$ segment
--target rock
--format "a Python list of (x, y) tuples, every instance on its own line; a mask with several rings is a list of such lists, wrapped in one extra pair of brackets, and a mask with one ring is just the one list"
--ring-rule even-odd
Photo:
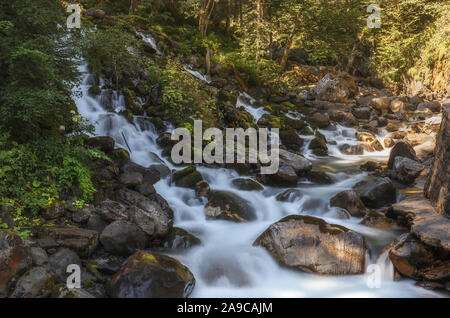
[(260, 191), (264, 189), (264, 188), (261, 184), (254, 180), (250, 178), (234, 178), (236, 179), (232, 179), (232, 183), (237, 189), (245, 191)]
[(174, 227), (167, 236), (159, 240), (152, 241), (152, 246), (154, 246), (165, 249), (185, 249), (193, 247), (201, 244), (201, 240), (192, 234), (185, 230), (180, 228)]
[(284, 145), (289, 149), (296, 151), (300, 150), (300, 148), (303, 144), (303, 140), (297, 133), (295, 129), (290, 129), (288, 130), (284, 130), (280, 131), (280, 135), (279, 136), (282, 143)]
[(407, 143), (402, 141), (400, 141), (395, 144), (390, 153), (389, 159), (388, 162), (388, 168), (393, 170), (394, 166), (395, 159), (398, 155), (399, 156), (411, 159), (411, 160), (418, 161), (415, 150)]
[(197, 182), (195, 189), (196, 196), (200, 198), (201, 197), (207, 197), (210, 191), (210, 187), (208, 182), (204, 180)]
[(134, 189), (135, 188), (141, 185), (143, 181), (143, 176), (141, 173), (137, 172), (124, 172), (126, 173), (122, 173), (119, 177), (119, 182), (125, 186), (126, 187)]
[(23, 274), (32, 264), (32, 260), (29, 253), (29, 249), (24, 245), (20, 237), (15, 232), (8, 230), (0, 230), (0, 297), (5, 297), (15, 276)]
[(407, 134), (404, 138), (403, 140), (408, 143), (413, 147), (415, 147), (419, 145), (421, 145), (427, 142), (433, 143), (434, 142), (434, 138), (431, 136), (427, 134), (423, 133), (418, 133), (414, 134)]
[(98, 215), (91, 215), (88, 221), (87, 226), (88, 229), (91, 230), (101, 233), (108, 224), (103, 218)]
[(343, 73), (338, 75), (333, 75), (329, 73), (322, 78), (317, 84), (315, 88), (315, 92), (318, 100), (320, 100), (338, 103), (347, 103), (348, 98), (352, 96), (357, 89), (356, 84), (351, 76)]
[(396, 227), (396, 223), (393, 219), (386, 217), (384, 213), (373, 210), (372, 210), (364, 216), (363, 220), (360, 223), (360, 224), (373, 228), (385, 229), (394, 228)]
[(393, 132), (386, 137), (388, 137), (396, 140), (400, 139), (404, 139), (402, 138), (406, 137), (407, 133), (406, 131), (395, 131), (397, 132)]
[(125, 221), (115, 221), (107, 226), (102, 233), (100, 237), (100, 241), (104, 247), (106, 251), (112, 254), (116, 255), (120, 255), (127, 256), (133, 253), (137, 250), (145, 248), (147, 246), (148, 240), (146, 236), (143, 231), (138, 228), (137, 226)]
[(209, 192), (208, 199), (208, 203), (205, 208), (207, 217), (226, 220), (241, 222), (246, 221), (251, 221), (256, 219), (256, 213), (254, 209), (248, 201), (235, 194), (231, 192), (214, 190)]
[(329, 126), (330, 124), (330, 119), (328, 114), (326, 113), (314, 113), (312, 117), (311, 118), (312, 122), (319, 128), (324, 128)]
[(318, 156), (327, 156), (328, 154), (328, 150), (326, 138), (321, 134), (317, 131), (316, 130), (315, 136), (311, 141), (309, 145), (309, 149), (311, 149), (314, 154)]
[(409, 102), (414, 105), (418, 105), (419, 103), (423, 102), (423, 99), (420, 97), (416, 95), (414, 96), (410, 98), (409, 97)]
[(97, 247), (98, 243), (99, 236), (98, 232), (90, 230), (83, 229), (71, 227), (44, 227), (40, 230), (39, 237), (41, 238), (50, 237), (55, 240), (58, 246), (72, 249), (76, 252), (82, 257), (87, 257), (91, 255)]
[(385, 138), (384, 140), (384, 144), (385, 148), (390, 148), (394, 146), (395, 145), (395, 141), (391, 138)]
[(107, 292), (110, 297), (119, 298), (179, 298), (188, 297), (192, 291), (195, 285), (195, 280), (193, 275), (189, 269), (173, 258), (163, 255), (138, 251), (130, 257), (126, 266), (119, 272), (113, 276), (107, 286)]
[(92, 137), (87, 140), (86, 144), (91, 147), (96, 148), (106, 153), (110, 153), (114, 150), (115, 142), (113, 138), (108, 136), (95, 136), (97, 137)]
[(78, 223), (82, 224), (86, 223), (89, 219), (89, 218), (94, 211), (94, 208), (90, 205), (88, 206), (86, 206), (80, 209), (75, 209), (77, 210), (73, 212), (72, 217), (72, 221)]
[(81, 266), (81, 261), (78, 255), (73, 251), (67, 248), (60, 248), (58, 251), (49, 257), (49, 266), (50, 268), (62, 282), (66, 282), (67, 276), (70, 274), (67, 274), (67, 266), (71, 264), (76, 264)]
[(357, 139), (368, 144), (368, 145), (376, 151), (381, 151), (384, 149), (383, 147), (377, 138), (372, 133), (363, 131), (357, 131), (356, 134)]
[(389, 178), (385, 177), (379, 177), (372, 181), (367, 182), (359, 189), (357, 191), (360, 195), (361, 200), (365, 206), (372, 208), (379, 208), (396, 202), (396, 189), (392, 182)]
[(147, 216), (152, 219), (155, 225), (155, 230), (154, 235), (160, 236), (164, 236), (169, 232), (173, 225), (173, 212), (166, 201), (161, 196), (156, 193), (148, 197), (146, 197), (134, 191), (129, 189), (123, 188), (118, 191), (117, 195), (118, 199), (126, 204), (131, 206), (135, 206), (145, 211)]
[(44, 265), (44, 264), (48, 263), (48, 256), (45, 250), (39, 247), (31, 247), (30, 250), (30, 257), (31, 255), (33, 265), (38, 266)]
[(391, 122), (387, 124), (385, 129), (389, 132), (393, 132), (398, 130), (399, 129), (397, 125)]
[(391, 98), (389, 97), (377, 97), (371, 99), (371, 106), (376, 109), (383, 112), (387, 111), (390, 107), (391, 102)]
[(436, 139), (435, 155), (431, 169), (431, 170), (425, 185), (424, 190), (426, 197), (436, 206), (439, 213), (450, 216), (450, 194), (449, 190), (450, 184), (450, 149), (449, 145), (450, 135), (450, 104), (444, 104), (442, 110), (442, 118), (441, 127)]
[(10, 296), (12, 298), (42, 298), (50, 296), (52, 292), (53, 287), (57, 284), (57, 276), (51, 270), (44, 267), (34, 267), (22, 276), (18, 281), (14, 290)]
[(174, 182), (176, 186), (190, 188), (195, 188), (196, 184), (201, 181), (203, 180), (203, 178), (201, 174), (197, 170), (195, 165), (192, 165), (176, 172), (172, 175), (172, 182)]
[(153, 184), (157, 183), (161, 178), (161, 172), (156, 169), (151, 167), (147, 168), (144, 167), (132, 162), (127, 163), (121, 167), (121, 172), (124, 174), (138, 173), (142, 175), (143, 179), (142, 183), (146, 183)]
[(393, 113), (397, 113), (405, 111), (407, 109), (406, 102), (400, 99), (396, 98), (397, 99), (392, 100), (390, 104), (390, 109)]
[(437, 113), (441, 112), (441, 104), (437, 101), (434, 101), (430, 102), (423, 102), (418, 104), (417, 109), (419, 111), (424, 111), (428, 109), (435, 113)]
[(127, 208), (126, 206), (118, 202), (108, 199), (105, 200), (98, 205), (97, 204), (96, 210), (95, 210), (98, 215), (108, 222), (110, 222), (118, 220), (125, 220), (128, 218), (127, 211), (126, 213)]
[(339, 275), (360, 274), (364, 272), (365, 266), (365, 260), (366, 246), (364, 238), (359, 234), (339, 225), (328, 224), (321, 219), (309, 216), (291, 215), (273, 224), (263, 233), (256, 240), (253, 245), (262, 246), (281, 264), (287, 267), (303, 271), (328, 275)]
[(369, 107), (357, 107), (359, 108), (355, 108), (352, 110), (352, 114), (358, 119), (362, 119), (366, 120), (370, 119), (372, 111), (373, 110)]
[(420, 173), (425, 167), (424, 165), (408, 158), (399, 156), (395, 157), (393, 171), (392, 176), (399, 181), (405, 184), (409, 184), (413, 182), (418, 177)]
[(279, 152), (280, 162), (280, 166), (283, 164), (290, 166), (294, 169), (295, 173), (300, 176), (304, 174), (312, 169), (312, 163), (304, 157), (291, 152), (280, 149)]
[(359, 122), (358, 121), (352, 113), (344, 111), (336, 110), (329, 110), (328, 112), (330, 119), (343, 125), (347, 127), (353, 127), (358, 126)]
[(129, 219), (132, 223), (136, 225), (145, 233), (150, 236), (154, 235), (156, 232), (156, 227), (154, 219), (151, 213), (149, 213), (146, 211), (135, 206), (131, 207), (130, 207), (128, 211)]
[(316, 184), (322, 184), (320, 185), (329, 184), (333, 184), (334, 182), (333, 180), (326, 172), (322, 171), (317, 171), (311, 170), (313, 171), (308, 172), (306, 176), (307, 179), (312, 182)]
[(343, 144), (337, 147), (339, 148), (340, 152), (346, 155), (360, 155), (364, 154), (364, 146), (360, 144), (356, 145), (353, 145)]
[(357, 217), (364, 216), (366, 212), (366, 208), (356, 192), (352, 190), (347, 190), (341, 192), (337, 194), (332, 198), (330, 200), (330, 206), (334, 207), (338, 207), (346, 209), (351, 215)]
[(277, 193), (276, 199), (277, 201), (288, 202), (293, 202), (302, 198), (303, 197), (303, 193), (298, 189), (288, 189), (284, 191), (278, 194)]
[(431, 266), (433, 259), (433, 255), (427, 250), (426, 246), (416, 239), (413, 235), (406, 233), (401, 236), (394, 244), (389, 253), (389, 257), (397, 271), (399, 271), (404, 276), (417, 279), (419, 276), (419, 270)]
[(96, 298), (90, 293), (84, 289), (80, 288), (72, 288), (70, 289), (63, 285), (60, 285), (54, 289), (52, 294), (51, 297), (54, 298)]
[(389, 210), (389, 214), (396, 218), (398, 223), (408, 226), (412, 234), (414, 234), (420, 241), (428, 246), (431, 246), (434, 250), (441, 251), (445, 255), (450, 253), (450, 219), (443, 215), (438, 213), (429, 200), (420, 195), (410, 195), (404, 200), (394, 204), (392, 206)]
[(281, 165), (276, 173), (276, 176), (278, 180), (278, 181), (288, 183), (296, 183), (299, 179), (293, 167), (288, 165)]
[(118, 149), (114, 149), (110, 157), (118, 166), (121, 166), (129, 162), (130, 160), (130, 155), (128, 151), (126, 149), (122, 148), (116, 148)]

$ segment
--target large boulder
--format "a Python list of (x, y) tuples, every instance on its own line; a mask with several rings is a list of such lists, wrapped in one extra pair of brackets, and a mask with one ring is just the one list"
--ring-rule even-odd
[(52, 292), (53, 288), (57, 283), (58, 280), (54, 272), (47, 268), (43, 267), (34, 267), (22, 276), (18, 281), (14, 290), (10, 296), (12, 298), (42, 298), (50, 296)]
[(133, 253), (137, 250), (145, 248), (148, 244), (148, 239), (144, 232), (139, 228), (135, 225), (125, 221), (115, 221), (106, 227), (101, 234), (100, 241), (104, 247), (106, 251), (112, 254), (116, 255), (120, 255), (127, 256)]
[(334, 75), (329, 73), (322, 78), (317, 84), (315, 88), (317, 99), (337, 103), (347, 103), (348, 98), (352, 96), (355, 92), (357, 88), (355, 82), (351, 76), (347, 74), (343, 73), (338, 75)]
[(195, 285), (195, 280), (193, 275), (188, 268), (183, 265), (178, 261), (168, 256), (140, 251), (138, 251), (130, 257), (125, 267), (119, 272), (114, 275), (107, 285), (107, 292), (110, 297), (121, 298), (184, 298), (189, 296)]
[(68, 265), (72, 264), (76, 264), (81, 266), (81, 261), (78, 255), (73, 251), (67, 248), (61, 248), (55, 253), (49, 257), (49, 266), (50, 268), (62, 282), (66, 282), (67, 276), (67, 269)]
[(372, 208), (380, 208), (391, 204), (396, 202), (396, 189), (394, 185), (390, 179), (386, 177), (380, 177), (373, 180), (367, 181), (361, 184), (357, 185), (356, 190), (359, 194), (361, 199), (365, 206)]
[(418, 177), (421, 172), (425, 167), (424, 165), (418, 162), (405, 157), (397, 156), (394, 161), (394, 165), (392, 173), (392, 177), (405, 184), (409, 184), (413, 182)]
[(151, 241), (151, 247), (173, 250), (185, 249), (193, 247), (202, 243), (199, 238), (185, 230), (181, 228), (174, 227), (166, 237), (159, 239)]
[(442, 108), (442, 120), (440, 130), (437, 136), (434, 161), (424, 189), (425, 194), (436, 207), (439, 212), (448, 216), (450, 216), (450, 194), (449, 190), (450, 186), (450, 104), (444, 104)]
[(403, 157), (408, 158), (415, 161), (419, 161), (416, 155), (416, 153), (414, 149), (407, 143), (403, 141), (398, 141), (391, 150), (390, 155), (388, 161), (388, 168), (393, 170), (394, 166), (394, 162), (396, 157), (399, 156)]
[[(144, 222), (150, 223), (154, 223), (154, 230), (152, 235), (163, 236), (169, 232), (173, 225), (173, 212), (166, 201), (156, 193), (147, 197), (135, 191), (126, 188), (122, 188), (117, 193), (118, 200), (132, 207), (134, 206), (144, 211), (146, 213), (139, 213), (141, 220), (145, 216), (148, 220)], [(130, 209), (126, 213), (128, 221), (136, 222), (135, 213), (130, 214)], [(137, 212), (134, 208), (131, 212)]]
[(206, 213), (207, 217), (226, 220), (234, 221), (238, 222), (249, 221), (256, 219), (256, 213), (250, 202), (231, 192), (212, 190), (208, 195), (208, 202), (205, 208)]
[(313, 273), (329, 275), (337, 275), (360, 274), (364, 272), (365, 266), (365, 260), (366, 246), (364, 238), (359, 234), (339, 225), (329, 224), (321, 219), (309, 216), (291, 215), (273, 224), (263, 233), (256, 240), (253, 245), (262, 246), (281, 264), (290, 268)]
[(332, 198), (330, 200), (330, 206), (334, 207), (338, 207), (346, 209), (351, 215), (357, 217), (364, 216), (366, 212), (366, 208), (356, 192), (352, 190), (347, 190), (341, 192), (337, 194)]
[(23, 243), (20, 237), (16, 233), (9, 230), (0, 230), (0, 297), (5, 297), (7, 293), (14, 276), (23, 274), (30, 266), (31, 268), (32, 261), (29, 250)]
[(39, 237), (44, 238), (51, 237), (57, 244), (57, 246), (62, 247), (69, 248), (73, 250), (78, 253), (82, 257), (87, 257), (91, 255), (98, 246), (98, 242), (99, 236), (98, 232), (90, 230), (72, 227), (44, 227), (40, 230)]

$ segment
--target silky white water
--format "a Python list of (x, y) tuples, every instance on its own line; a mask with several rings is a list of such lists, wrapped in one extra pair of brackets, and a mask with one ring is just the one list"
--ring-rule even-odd
[[(369, 288), (367, 284), (367, 274), (363, 275), (328, 277), (299, 272), (280, 267), (263, 248), (252, 246), (253, 241), (272, 223), (287, 215), (294, 214), (304, 214), (322, 217), (329, 222), (343, 225), (362, 234), (367, 238), (370, 248), (367, 265), (377, 262), (376, 256), (381, 249), (395, 239), (399, 233), (373, 229), (358, 224), (359, 218), (339, 219), (335, 210), (328, 206), (329, 199), (338, 192), (349, 189), (366, 175), (353, 162), (370, 158), (371, 154), (360, 156), (342, 156), (333, 145), (330, 149), (331, 157), (323, 160), (307, 153), (314, 166), (321, 166), (332, 176), (336, 183), (332, 185), (318, 186), (306, 181), (300, 183), (296, 188), (302, 192), (302, 197), (292, 202), (281, 202), (276, 200), (275, 195), (287, 189), (265, 187), (264, 191), (241, 191), (234, 188), (230, 180), (239, 176), (233, 170), (199, 167), (199, 171), (209, 183), (212, 189), (231, 191), (248, 200), (257, 212), (257, 220), (242, 224), (231, 222), (205, 219), (204, 208), (206, 201), (196, 198), (193, 190), (182, 188), (169, 184), (168, 178), (159, 181), (155, 186), (157, 192), (167, 200), (174, 212), (175, 226), (183, 228), (193, 233), (201, 239), (202, 244), (181, 253), (172, 254), (192, 271), (196, 279), (196, 285), (191, 297), (433, 297), (437, 294), (415, 286), (412, 280), (393, 282), (393, 270), (386, 253), (377, 260), (382, 270), (381, 288)], [(82, 93), (73, 95), (80, 114), (95, 126), (95, 135), (110, 135), (116, 142), (116, 146), (131, 150), (131, 160), (146, 167), (160, 160), (155, 155), (161, 156), (161, 150), (155, 142), (157, 134), (148, 118), (144, 116), (135, 116), (132, 123), (116, 112), (124, 108), (123, 98), (119, 92), (102, 90), (102, 94), (95, 98), (89, 96), (88, 90), (92, 84), (92, 77), (87, 72), (87, 65), (82, 65), (79, 70), (84, 74), (82, 84), (74, 90)], [(346, 128), (338, 126), (337, 130), (330, 132), (322, 130), (325, 135), (338, 143), (351, 141), (353, 133)], [(374, 157), (386, 159), (388, 151), (374, 153)], [(172, 169), (178, 169), (165, 160), (166, 165)]]

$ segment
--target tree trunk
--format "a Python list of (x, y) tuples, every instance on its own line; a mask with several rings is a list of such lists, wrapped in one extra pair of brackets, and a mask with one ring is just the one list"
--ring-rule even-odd
[(288, 58), (292, 47), (293, 41), (295, 34), (296, 27), (296, 23), (294, 22), (287, 40), (287, 42), (285, 46), (283, 54), (280, 65), (283, 70), (286, 69)]
[(232, 0), (228, 0), (227, 3), (227, 14), (226, 29), (227, 33), (229, 33), (231, 28), (231, 24), (232, 6)]
[(134, 14), (137, 7), (138, 1), (140, 0), (130, 0), (130, 7), (129, 12), (130, 14)]
[(205, 60), (205, 67), (206, 75), (209, 76), (210, 76), (211, 70), (211, 66), (210, 53), (210, 49), (207, 49)]
[(209, 21), (210, 18), (215, 6), (215, 1), (213, 0), (203, 0), (202, 3), (200, 15), (199, 20), (199, 29), (202, 35), (204, 36), (208, 33), (207, 32)]

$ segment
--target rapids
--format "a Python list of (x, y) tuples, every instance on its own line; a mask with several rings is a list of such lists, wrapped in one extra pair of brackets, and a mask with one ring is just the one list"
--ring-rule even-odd
[[(202, 244), (184, 252), (171, 254), (189, 268), (196, 278), (196, 285), (191, 297), (437, 297), (436, 293), (415, 286), (412, 280), (393, 281), (393, 267), (385, 251), (377, 260), (377, 254), (398, 236), (398, 232), (374, 229), (359, 225), (359, 218), (339, 219), (335, 210), (329, 207), (329, 199), (338, 192), (348, 189), (366, 176), (354, 163), (364, 160), (387, 160), (388, 150), (356, 156), (343, 156), (337, 148), (340, 143), (356, 143), (355, 130), (337, 125), (333, 130), (320, 130), (328, 139), (337, 141), (335, 146), (329, 146), (329, 158), (319, 158), (305, 150), (305, 156), (313, 162), (313, 166), (327, 171), (336, 183), (331, 185), (315, 185), (308, 181), (300, 182), (297, 187), (303, 194), (301, 198), (292, 202), (279, 202), (274, 197), (285, 189), (266, 187), (261, 191), (242, 191), (235, 188), (230, 181), (239, 175), (234, 170), (199, 167), (201, 173), (213, 189), (220, 189), (233, 192), (251, 202), (257, 212), (257, 220), (242, 224), (217, 220), (207, 220), (204, 211), (205, 201), (196, 198), (193, 190), (171, 185), (168, 177), (155, 184), (156, 191), (167, 200), (174, 212), (175, 226), (186, 229), (200, 238)], [(252, 246), (253, 241), (272, 223), (287, 215), (294, 213), (318, 216), (329, 222), (343, 225), (364, 235), (368, 241), (369, 249), (366, 265), (378, 263), (382, 272), (381, 288), (369, 288), (367, 284), (368, 274), (336, 277), (308, 274), (280, 267), (264, 249)], [(135, 116), (131, 122), (117, 112), (124, 108), (124, 98), (119, 92), (103, 89), (100, 95), (95, 98), (89, 96), (88, 90), (92, 83), (92, 77), (88, 72), (87, 65), (82, 65), (79, 70), (83, 75), (82, 83), (74, 90), (74, 99), (80, 115), (95, 126), (95, 135), (110, 135), (116, 142), (117, 147), (127, 148), (124, 135), (131, 151), (131, 160), (146, 167), (161, 160), (161, 150), (156, 143), (157, 133), (147, 116)], [(263, 109), (253, 107), (251, 96), (240, 94), (237, 106), (243, 106), (254, 115), (256, 120), (265, 113)], [(202, 80), (208, 81), (203, 75), (186, 67), (187, 71)], [(145, 35), (143, 39), (152, 44), (158, 52), (154, 39)], [(162, 159), (170, 169), (179, 169), (166, 160)]]

